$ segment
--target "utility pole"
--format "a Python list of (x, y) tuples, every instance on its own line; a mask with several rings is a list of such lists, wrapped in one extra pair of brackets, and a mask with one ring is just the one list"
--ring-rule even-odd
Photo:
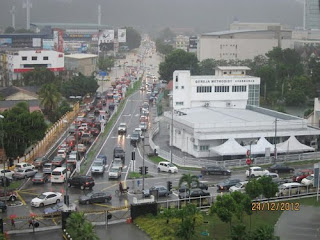
[(32, 2), (31, 4), (30, 0), (25, 0), (27, 1), (23, 4), (23, 8), (26, 8), (26, 18), (27, 16), (26, 23), (27, 24), (26, 27), (28, 31), (30, 28), (30, 10), (32, 7)]
[(12, 6), (12, 10), (11, 8), (10, 13), (12, 16), (12, 26), (15, 30), (15, 15), (16, 11), (15, 10), (15, 6)]
[(276, 117), (275, 122), (275, 131), (274, 146), (275, 144), (274, 152), (275, 164), (277, 160), (277, 142), (276, 137), (277, 139), (277, 123), (278, 119)]
[(170, 154), (170, 162), (173, 163), (173, 150), (172, 152), (173, 148), (173, 118), (174, 114), (173, 101), (173, 94), (171, 94), (171, 101), (172, 105), (171, 108), (172, 106), (171, 117), (171, 139)]
[(5, 175), (5, 171), (6, 167), (5, 162), (6, 164), (6, 159), (4, 145), (4, 126), (3, 128), (4, 122), (4, 116), (2, 115), (0, 115), (0, 119), (2, 119), (1, 124), (1, 145), (3, 152), (3, 165), (4, 171), (3, 176), (4, 174), (3, 178), (4, 194), (4, 204), (6, 205), (7, 202), (6, 197), (7, 180), (6, 176)]
[(101, 10), (101, 6), (99, 3), (98, 8), (98, 25), (101, 26), (101, 15), (102, 17)]
[(145, 131), (143, 134), (142, 144), (143, 142), (142, 148), (143, 146), (143, 162), (142, 173), (143, 177), (142, 182), (142, 191), (144, 191), (145, 179), (145, 144), (144, 140), (145, 136)]

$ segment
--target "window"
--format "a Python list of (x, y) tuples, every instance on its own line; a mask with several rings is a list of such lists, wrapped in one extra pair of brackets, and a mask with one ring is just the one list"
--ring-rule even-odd
[(177, 105), (183, 106), (184, 104), (184, 102), (176, 102), (176, 106)]
[(36, 56), (32, 56), (32, 60), (37, 60), (37, 57)]
[(48, 56), (44, 56), (43, 59), (44, 60), (48, 60), (50, 58)]
[(197, 86), (197, 91), (196, 89), (197, 93), (205, 93), (212, 92), (212, 86)]
[(246, 92), (246, 88), (248, 87), (244, 86), (232, 86), (232, 92)]
[(193, 147), (193, 148), (196, 152), (198, 150), (198, 146), (194, 144)]
[(178, 82), (178, 76), (176, 76), (176, 82)]
[(201, 152), (205, 151), (209, 151), (209, 146), (207, 145), (203, 145), (201, 146), (200, 147), (200, 151), (203, 151)]
[(22, 56), (22, 60), (25, 61), (27, 60), (27, 57), (26, 56)]
[(181, 86), (181, 89), (184, 89), (184, 86)]
[(229, 86), (215, 86), (215, 92), (229, 92)]
[(176, 86), (175, 89), (178, 89), (178, 86)]

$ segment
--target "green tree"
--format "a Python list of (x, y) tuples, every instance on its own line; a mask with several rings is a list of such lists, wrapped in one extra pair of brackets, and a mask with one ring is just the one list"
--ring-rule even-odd
[(260, 183), (255, 179), (252, 179), (251, 181), (246, 184), (245, 189), (246, 193), (248, 194), (251, 199), (255, 199), (256, 198), (260, 195), (262, 194), (262, 187)]
[(56, 120), (56, 116), (55, 112), (58, 108), (61, 99), (61, 95), (56, 86), (52, 83), (50, 84), (46, 84), (42, 86), (39, 92), (39, 97), (41, 100), (41, 105), (44, 106), (44, 110), (47, 115), (48, 113), (49, 118), (51, 121), (55, 121)]
[(57, 115), (57, 119), (61, 119), (59, 118), (61, 117), (66, 113), (70, 111), (72, 111), (73, 108), (72, 108), (68, 102), (65, 99), (61, 101), (61, 103), (58, 108)]
[(127, 42), (125, 43), (120, 43), (121, 46), (126, 45), (128, 46), (130, 50), (139, 47), (141, 43), (141, 36), (139, 32), (135, 29), (132, 27), (125, 27), (126, 31), (126, 37)]
[(106, 71), (111, 71), (111, 68), (114, 67), (115, 61), (114, 57), (111, 57), (109, 56), (105, 58), (103, 57), (99, 57), (97, 65), (99, 69), (99, 70)]
[(233, 213), (234, 212), (236, 208), (236, 204), (234, 199), (233, 199), (231, 195), (223, 195), (221, 196), (219, 195), (214, 203), (211, 207), (210, 209), (210, 213), (211, 215), (216, 214), (220, 219), (222, 221), (226, 223), (229, 223), (231, 229), (231, 225)]
[(176, 36), (170, 29), (171, 28), (166, 27), (168, 28), (165, 28), (159, 32), (159, 34), (158, 39), (163, 42), (166, 40), (168, 42), (173, 42), (173, 41)]
[(217, 66), (217, 61), (216, 61), (213, 59), (206, 59), (202, 61), (201, 61), (199, 65), (200, 69), (200, 75), (214, 75), (215, 73), (215, 69)]
[(188, 189), (187, 190), (189, 193), (190, 195), (190, 191), (192, 187), (193, 183), (197, 185), (198, 187), (199, 183), (199, 180), (197, 176), (193, 175), (192, 175), (189, 173), (185, 174), (184, 174), (180, 177), (178, 185), (179, 187), (180, 188), (183, 183), (185, 183)]
[(87, 77), (81, 74), (79, 74), (79, 76), (74, 77), (68, 81), (63, 83), (61, 88), (61, 92), (64, 97), (68, 99), (69, 99), (70, 96), (82, 96), (82, 97), (89, 93), (95, 93), (99, 86), (94, 76)]
[(159, 68), (160, 79), (168, 80), (172, 79), (173, 73), (176, 70), (191, 70), (191, 74), (194, 75), (199, 73), (199, 67), (197, 57), (192, 53), (185, 52), (184, 50), (178, 49), (173, 51), (165, 57), (165, 61), (160, 63)]
[(248, 195), (237, 191), (235, 191), (230, 194), (236, 204), (235, 205), (234, 215), (237, 217), (240, 222), (242, 222), (244, 213), (246, 213), (249, 215), (253, 214), (252, 213), (252, 203)]
[(166, 55), (172, 52), (174, 49), (172, 45), (164, 43), (162, 40), (158, 39), (156, 41), (156, 48), (159, 53)]
[(231, 227), (231, 239), (234, 240), (248, 240), (248, 233), (246, 231), (246, 226), (242, 223), (238, 223), (240, 224), (237, 224)]
[(257, 181), (262, 187), (262, 193), (264, 196), (265, 197), (269, 199), (270, 198), (274, 197), (278, 191), (278, 185), (274, 182), (273, 182), (271, 177), (265, 176), (260, 177)]
[(15, 32), (15, 28), (11, 27), (13, 26), (9, 26), (6, 28), (4, 33), (7, 34), (14, 33)]
[(97, 240), (99, 239), (96, 233), (95, 232), (94, 227), (91, 222), (90, 222), (85, 218), (84, 213), (78, 212), (73, 212), (69, 217), (67, 220), (66, 229), (72, 239), (83, 240)]
[(249, 238), (249, 240), (280, 240), (280, 238), (274, 235), (274, 227), (269, 225), (262, 225), (264, 226), (259, 226), (251, 235)]
[(42, 67), (37, 67), (31, 71), (28, 72), (23, 74), (23, 80), (25, 85), (28, 86), (37, 86), (45, 84), (54, 83), (55, 81), (55, 77), (53, 72), (46, 68)]

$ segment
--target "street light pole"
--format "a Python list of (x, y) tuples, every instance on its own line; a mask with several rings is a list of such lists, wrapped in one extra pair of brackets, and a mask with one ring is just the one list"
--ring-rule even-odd
[(145, 131), (143, 134), (142, 144), (143, 142), (142, 146), (143, 150), (143, 165), (142, 169), (143, 169), (142, 173), (143, 177), (142, 182), (142, 191), (144, 191), (145, 179), (145, 150), (144, 148), (145, 144), (144, 140), (145, 136)]
[(172, 109), (171, 114), (171, 139), (170, 154), (170, 161), (172, 165), (173, 159), (173, 150), (172, 152), (173, 148), (173, 119), (174, 113), (173, 115), (174, 110), (173, 105), (173, 94), (171, 94), (171, 100), (172, 106), (170, 107), (172, 107), (171, 111)]
[(275, 122), (275, 131), (274, 146), (275, 144), (274, 152), (275, 164), (277, 161), (277, 140), (276, 142), (277, 134), (277, 123), (278, 119), (276, 117)]
[(3, 175), (4, 175), (3, 179), (4, 191), (4, 202), (6, 206), (6, 200), (7, 202), (6, 198), (7, 180), (5, 175), (6, 171), (5, 172), (6, 167), (5, 162), (6, 164), (6, 159), (4, 147), (4, 130), (3, 126), (4, 122), (4, 116), (2, 115), (0, 115), (1, 120), (2, 118), (1, 125), (1, 143), (2, 149), (4, 154), (3, 155), (4, 159), (3, 157), (3, 165), (4, 171)]

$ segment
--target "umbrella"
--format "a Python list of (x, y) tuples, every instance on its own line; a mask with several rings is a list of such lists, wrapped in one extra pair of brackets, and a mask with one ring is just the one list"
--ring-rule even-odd
[(30, 215), (30, 217), (35, 217), (37, 215), (35, 213), (31, 212)]
[(10, 219), (14, 219), (18, 217), (17, 216), (16, 214), (11, 214), (10, 217)]

